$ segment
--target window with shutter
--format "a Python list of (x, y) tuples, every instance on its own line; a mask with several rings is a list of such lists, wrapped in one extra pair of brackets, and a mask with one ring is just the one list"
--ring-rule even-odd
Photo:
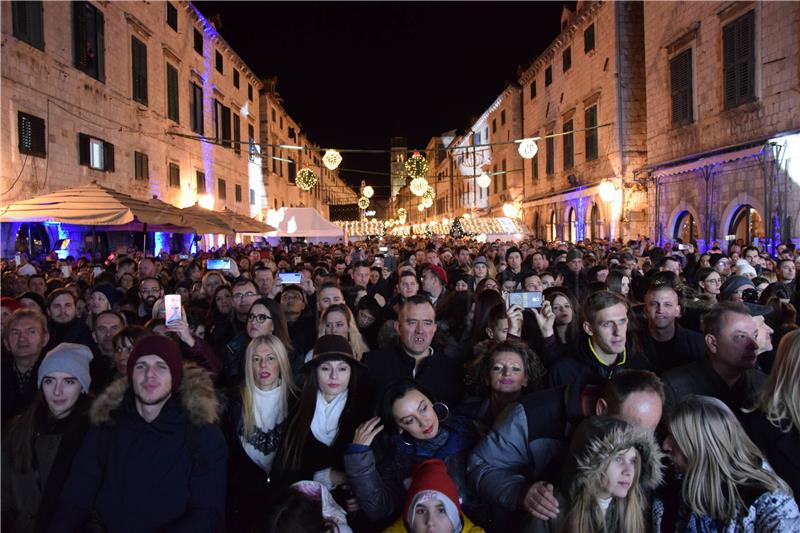
[(177, 123), (179, 123), (179, 97), (178, 72), (176, 68), (169, 64), (166, 65), (167, 89), (167, 117)]
[(218, 196), (220, 200), (226, 200), (227, 196), (226, 180), (222, 179), (218, 179)]
[(204, 54), (203, 37), (202, 33), (196, 28), (194, 28), (193, 38), (194, 42), (194, 50), (202, 56)]
[(12, 17), (13, 35), (17, 38), (41, 50), (44, 50), (43, 27), (43, 2), (39, 1), (15, 1), (11, 3), (12, 9)]
[(545, 86), (549, 86), (552, 82), (552, 66), (548, 66), (545, 71)]
[(572, 168), (574, 165), (574, 144), (573, 121), (569, 120), (564, 122), (563, 127), (563, 162), (565, 170)]
[(242, 189), (241, 185), (237, 184), (235, 186), (235, 202), (240, 203), (242, 202)]
[(287, 164), (288, 179), (290, 183), (294, 184), (296, 180), (296, 176), (297, 170), (295, 160), (290, 157)]
[(79, 151), (79, 164), (85, 166), (98, 170), (111, 172), (115, 171), (114, 145), (103, 140), (83, 133), (78, 133)]
[(206, 194), (206, 184), (205, 173), (201, 171), (196, 171), (196, 184), (197, 194)]
[(530, 99), (534, 99), (536, 96), (536, 81), (535, 79), (531, 81), (530, 90)]
[(595, 49), (595, 27), (592, 23), (584, 32), (584, 48), (585, 54)]
[(166, 22), (173, 30), (178, 31), (178, 14), (176, 6), (171, 2), (166, 2)]
[(203, 95), (202, 88), (195, 83), (191, 83), (190, 117), (190, 127), (193, 132), (203, 135), (204, 131), (203, 102)]
[(539, 177), (538, 160), (538, 151), (531, 160), (532, 168), (532, 176), (534, 180), (538, 179)]
[(548, 132), (545, 144), (546, 146), (546, 174), (551, 176), (554, 172), (554, 154), (555, 146), (554, 141), (553, 132)]
[(104, 81), (104, 18), (102, 13), (89, 3), (77, 1), (72, 3), (73, 25), (73, 62), (75, 67), (90, 76), (102, 82)]
[(571, 47), (567, 47), (562, 53), (562, 71), (567, 72), (571, 67)]
[(506, 161), (504, 158), (501, 162), (502, 176), (502, 190), (505, 191), (507, 190), (507, 170)]
[(44, 119), (22, 112), (18, 112), (18, 138), (19, 152), (24, 154), (31, 155), (38, 157), (46, 157), (46, 136), (45, 123)]
[(222, 74), (223, 72), (223, 58), (222, 54), (218, 51), (215, 51), (215, 67), (218, 72)]
[(135, 37), (131, 37), (132, 63), (132, 96), (134, 100), (147, 106), (148, 101), (147, 82), (147, 49), (145, 44)]
[(755, 12), (751, 10), (723, 28), (723, 70), (724, 92), (724, 108), (730, 109), (755, 99)]
[(169, 186), (172, 188), (180, 188), (180, 169), (178, 164), (174, 163), (168, 163), (168, 174)]
[(584, 116), (585, 138), (585, 157), (587, 161), (595, 160), (598, 156), (598, 140), (597, 119), (597, 106), (593, 105), (585, 110)]
[(249, 82), (248, 84), (248, 100), (252, 102), (253, 100), (253, 87)]
[(215, 134), (216, 138), (221, 145), (225, 147), (231, 147), (231, 112), (230, 108), (225, 106), (216, 99), (215, 104), (214, 123), (215, 121)]
[(238, 114), (234, 112), (233, 117), (233, 146), (234, 150), (237, 154), (241, 152), (240, 134), (241, 124), (240, 118)]
[(255, 190), (251, 189), (249, 189), (249, 203), (250, 205), (254, 205), (256, 203)]
[(671, 59), (670, 64), (671, 98), (672, 111), (671, 116), (673, 126), (691, 123), (693, 119), (692, 74), (692, 49), (690, 48)]
[(238, 89), (240, 86), (240, 75), (238, 70), (237, 69), (233, 69), (233, 83), (234, 87)]
[(136, 181), (147, 181), (149, 178), (149, 160), (147, 155), (141, 152), (136, 151), (134, 152), (135, 168), (135, 172), (134, 176)]

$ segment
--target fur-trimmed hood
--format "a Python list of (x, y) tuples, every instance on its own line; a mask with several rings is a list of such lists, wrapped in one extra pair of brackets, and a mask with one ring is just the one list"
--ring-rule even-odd
[[(190, 363), (184, 363), (183, 376), (178, 392), (182, 407), (187, 414), (189, 422), (193, 425), (198, 426), (208, 424), (215, 424), (219, 422), (220, 405), (210, 375), (205, 369)], [(127, 377), (121, 377), (113, 382), (95, 399), (90, 408), (89, 414), (92, 424), (100, 426), (114, 424), (114, 412), (120, 408), (128, 395), (129, 385)]]
[(613, 457), (619, 452), (624, 451), (632, 447), (636, 448), (641, 459), (641, 469), (639, 477), (639, 484), (643, 490), (650, 491), (659, 486), (663, 480), (662, 464), (663, 454), (651, 433), (646, 430), (635, 427), (621, 420), (605, 416), (594, 416), (584, 421), (577, 429), (571, 445), (570, 465), (574, 471), (564, 479), (569, 481), (568, 491), (571, 496), (577, 494), (584, 486), (597, 486)]

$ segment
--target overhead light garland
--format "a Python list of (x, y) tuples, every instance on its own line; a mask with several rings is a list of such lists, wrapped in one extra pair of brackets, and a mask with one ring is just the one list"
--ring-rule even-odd
[(423, 211), (425, 210), (425, 206), (423, 204), (419, 204), (418, 207), (418, 211), (422, 212)]
[(423, 200), (429, 200), (433, 201), (435, 199), (436, 195), (435, 191), (432, 187), (428, 186), (422, 196)]
[(428, 161), (418, 152), (414, 152), (412, 156), (406, 161), (405, 168), (407, 175), (413, 179), (416, 178), (423, 178), (427, 175), (428, 169)]
[(325, 153), (322, 159), (324, 165), (330, 170), (334, 170), (338, 167), (342, 160), (342, 156), (336, 150), (330, 149), (325, 152)]
[(374, 191), (373, 187), (369, 186), (365, 186), (362, 192), (364, 197), (369, 199), (373, 197), (374, 193)]
[(308, 191), (316, 185), (317, 181), (317, 177), (313, 170), (307, 167), (304, 167), (297, 172), (295, 181), (298, 188), (304, 191)]
[(422, 177), (418, 177), (411, 180), (409, 187), (412, 193), (417, 196), (421, 196), (425, 193), (429, 186), (429, 185), (426, 179)]
[(536, 142), (533, 138), (527, 138), (519, 141), (518, 151), (519, 155), (525, 159), (532, 159), (537, 154), (538, 150), (538, 146)]
[(366, 209), (368, 208), (370, 203), (369, 199), (365, 197), (361, 197), (358, 201), (358, 205), (360, 209)]
[(480, 188), (484, 189), (488, 188), (491, 184), (491, 178), (485, 173), (487, 172), (482, 172), (480, 176), (477, 179), (477, 183)]

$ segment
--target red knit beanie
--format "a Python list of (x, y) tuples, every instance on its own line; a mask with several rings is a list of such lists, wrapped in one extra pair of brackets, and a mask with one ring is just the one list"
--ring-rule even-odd
[(159, 335), (150, 335), (139, 340), (135, 345), (131, 353), (127, 362), (127, 374), (129, 383), (131, 383), (134, 365), (139, 358), (146, 355), (156, 355), (164, 360), (170, 370), (172, 381), (172, 391), (176, 390), (181, 383), (183, 371), (183, 362), (181, 352), (179, 346), (173, 341), (167, 337)]
[(449, 475), (445, 463), (439, 459), (429, 459), (415, 466), (412, 472), (412, 481), (407, 493), (403, 516), (409, 528), (413, 520), (416, 505), (433, 496), (442, 501), (448, 516), (453, 525), (454, 531), (458, 531), (461, 524), (461, 508), (458, 490), (455, 483)]

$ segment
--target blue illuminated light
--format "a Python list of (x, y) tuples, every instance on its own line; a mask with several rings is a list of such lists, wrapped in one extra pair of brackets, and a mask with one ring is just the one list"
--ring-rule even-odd
[(154, 255), (158, 256), (162, 250), (169, 252), (170, 250), (169, 243), (171, 234), (166, 232), (154, 232)]

